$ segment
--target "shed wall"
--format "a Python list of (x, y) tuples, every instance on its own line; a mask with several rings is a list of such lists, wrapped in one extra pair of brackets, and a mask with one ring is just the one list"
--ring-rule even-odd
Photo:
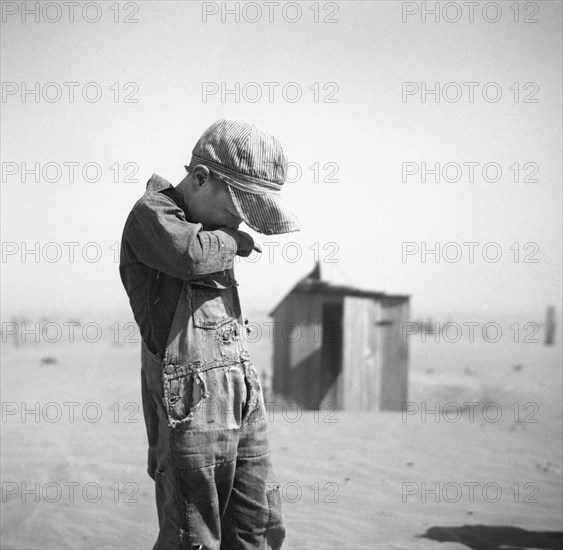
[(379, 305), (373, 299), (360, 297), (344, 297), (344, 350), (343, 375), (342, 408), (349, 410), (368, 410), (377, 409), (379, 404), (379, 376), (378, 333), (376, 324), (379, 314)]
[(404, 403), (408, 400), (408, 344), (403, 335), (403, 323), (409, 320), (409, 302), (405, 300), (381, 299), (381, 313), (384, 324), (380, 325), (382, 346), (380, 410), (401, 411)]

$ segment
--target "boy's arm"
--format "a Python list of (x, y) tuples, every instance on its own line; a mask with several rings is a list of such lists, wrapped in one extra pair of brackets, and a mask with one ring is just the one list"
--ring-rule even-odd
[(232, 268), (234, 258), (246, 234), (235, 230), (224, 228), (213, 231), (203, 231), (201, 224), (188, 222), (182, 210), (165, 196), (157, 194), (137, 204), (133, 211), (131, 219), (125, 231), (125, 235), (138, 260), (152, 268), (180, 279), (188, 280), (199, 276)]

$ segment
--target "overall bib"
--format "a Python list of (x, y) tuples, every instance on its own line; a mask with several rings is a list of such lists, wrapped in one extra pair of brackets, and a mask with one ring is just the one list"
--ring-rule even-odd
[(245, 328), (232, 269), (193, 281), (184, 282), (163, 358), (153, 354), (142, 343), (142, 398), (149, 445), (148, 458), (148, 473), (154, 479), (160, 532), (153, 550), (222, 550), (279, 549), (285, 536), (279, 487), (272, 470), (266, 427), (266, 412), (258, 373), (250, 361), (243, 332)]

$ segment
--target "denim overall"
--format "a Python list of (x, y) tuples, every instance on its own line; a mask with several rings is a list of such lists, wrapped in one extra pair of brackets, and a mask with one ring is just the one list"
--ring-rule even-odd
[(250, 361), (243, 332), (245, 328), (232, 269), (196, 280), (184, 281), (163, 359), (152, 353), (142, 344), (142, 398), (149, 445), (148, 473), (154, 479), (160, 532), (153, 550), (220, 550), (280, 549), (285, 536), (279, 488), (273, 473), (267, 436), (265, 407), (258, 373)]

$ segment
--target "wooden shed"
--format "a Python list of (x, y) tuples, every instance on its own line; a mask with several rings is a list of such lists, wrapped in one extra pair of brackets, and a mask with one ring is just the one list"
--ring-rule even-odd
[(409, 296), (362, 290), (347, 286), (333, 285), (321, 280), (319, 264), (313, 272), (298, 283), (269, 314), (273, 319), (274, 348), (273, 359), (273, 392), (305, 409), (322, 409), (330, 405), (334, 410), (380, 410), (401, 411), (408, 395), (408, 341), (402, 337), (402, 324), (409, 319)]

